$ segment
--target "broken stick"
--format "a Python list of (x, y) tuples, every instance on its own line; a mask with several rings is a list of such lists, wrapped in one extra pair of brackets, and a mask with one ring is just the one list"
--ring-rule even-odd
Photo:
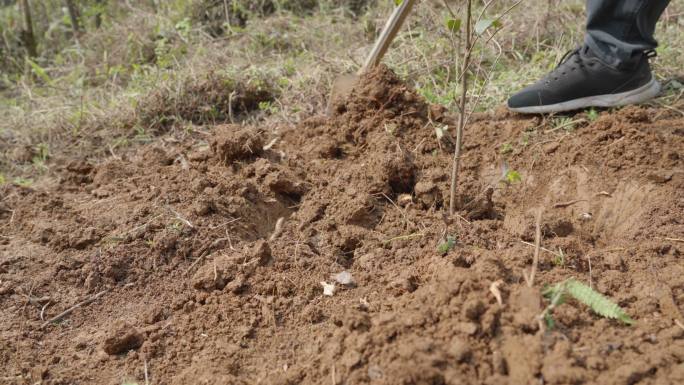
[(535, 247), (532, 266), (529, 277), (527, 281), (528, 286), (531, 287), (534, 285), (534, 281), (536, 273), (538, 267), (539, 257), (541, 245), (541, 223), (542, 213), (543, 209), (540, 208), (537, 213), (536, 217), (535, 230)]
[(78, 308), (89, 304), (93, 302), (105, 294), (110, 291), (110, 289), (106, 289), (90, 297), (85, 300), (78, 303), (68, 309), (44, 322), (41, 326), (40, 329), (44, 328), (48, 325), (54, 322), (59, 320), (68, 315)]

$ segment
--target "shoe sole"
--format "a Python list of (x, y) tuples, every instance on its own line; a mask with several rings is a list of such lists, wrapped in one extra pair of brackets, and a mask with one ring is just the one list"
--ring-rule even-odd
[(641, 87), (630, 91), (614, 94), (600, 95), (581, 98), (550, 105), (513, 108), (508, 109), (512, 111), (522, 113), (538, 114), (569, 111), (593, 107), (614, 107), (641, 103), (649, 100), (657, 96), (661, 90), (661, 84), (653, 77), (650, 82)]

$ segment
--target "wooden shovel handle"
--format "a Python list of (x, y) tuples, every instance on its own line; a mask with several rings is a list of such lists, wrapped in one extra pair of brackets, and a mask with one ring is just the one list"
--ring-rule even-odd
[(393, 12), (382, 31), (363, 67), (359, 70), (358, 75), (360, 75), (379, 64), (396, 35), (401, 28), (406, 18), (415, 4), (416, 0), (404, 0)]

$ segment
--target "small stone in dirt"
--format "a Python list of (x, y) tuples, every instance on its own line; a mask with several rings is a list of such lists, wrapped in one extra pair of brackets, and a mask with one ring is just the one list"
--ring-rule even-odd
[(326, 296), (334, 296), (335, 286), (334, 284), (330, 284), (326, 282), (323, 281), (319, 283), (323, 286), (323, 294)]
[(351, 274), (347, 271), (343, 271), (339, 273), (334, 275), (333, 274), (333, 279), (338, 283), (342, 285), (354, 285), (355, 282)]
[(215, 136), (211, 144), (211, 148), (216, 157), (226, 163), (231, 163), (237, 160), (241, 160), (248, 159), (252, 157), (259, 156), (263, 151), (263, 142), (261, 137), (254, 132), (254, 130), (243, 128), (237, 125), (222, 125), (217, 127)]
[(120, 354), (132, 350), (139, 348), (144, 343), (144, 336), (133, 326), (125, 322), (117, 322), (112, 329), (105, 340), (103, 345), (103, 349), (107, 354), (112, 355)]

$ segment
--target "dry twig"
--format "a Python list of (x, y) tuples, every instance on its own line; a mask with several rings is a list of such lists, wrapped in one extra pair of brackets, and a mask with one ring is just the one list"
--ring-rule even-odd
[(75, 310), (81, 307), (89, 304), (93, 302), (105, 294), (110, 291), (110, 289), (106, 289), (76, 304), (59, 314), (51, 318), (40, 326), (40, 330), (44, 328), (48, 325), (59, 320), (73, 312)]
[(541, 247), (541, 223), (542, 213), (543, 209), (540, 208), (537, 213), (536, 217), (536, 221), (535, 228), (536, 226), (535, 235), (535, 248), (531, 270), (529, 276), (530, 277), (526, 276), (527, 284), (530, 288), (534, 285), (534, 281), (535, 277), (538, 267), (539, 259), (539, 255)]
[(684, 330), (684, 324), (682, 324), (682, 322), (677, 319), (674, 319), (674, 323), (679, 327)]
[(148, 385), (149, 385), (149, 381), (148, 368), (147, 360), (145, 357), (144, 362), (144, 374), (145, 384)]
[(490, 291), (494, 296), (499, 306), (503, 306), (502, 298), (499, 286), (503, 284), (503, 280), (497, 280), (490, 285)]
[(585, 202), (588, 200), (582, 199), (576, 199), (578, 200), (573, 200), (566, 202), (562, 202), (554, 204), (553, 208), (563, 208), (568, 207), (580, 202)]
[(278, 238), (282, 232), (283, 230), (283, 224), (285, 219), (284, 217), (280, 217), (276, 222), (274, 230), (272, 234), (269, 238), (269, 242), (271, 242)]
[(189, 221), (182, 216), (179, 213), (169, 206), (166, 207), (169, 209), (169, 210), (176, 218), (187, 226), (193, 229), (196, 227)]

